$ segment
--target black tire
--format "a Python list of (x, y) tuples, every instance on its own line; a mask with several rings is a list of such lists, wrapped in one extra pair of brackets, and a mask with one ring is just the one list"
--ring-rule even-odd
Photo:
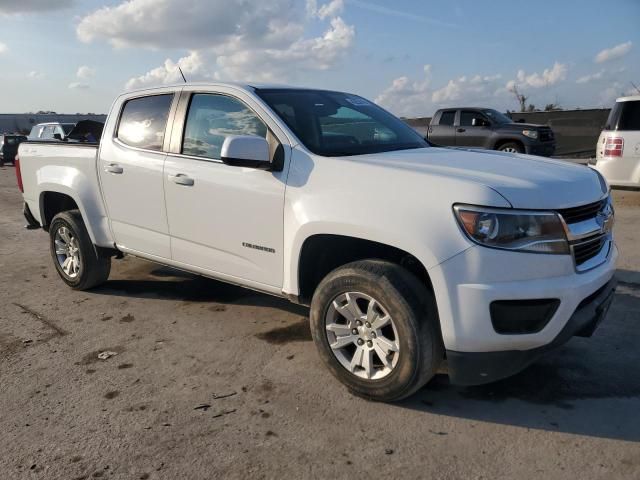
[[(435, 374), (445, 355), (434, 296), (417, 278), (399, 265), (380, 260), (366, 260), (351, 263), (332, 271), (320, 283), (313, 296), (310, 314), (312, 336), (322, 359), (336, 378), (344, 384), (352, 393), (370, 400), (389, 402), (401, 400), (411, 395), (428, 382)], [(335, 356), (327, 338), (325, 317), (334, 299), (347, 292), (360, 292), (374, 298), (391, 315), (398, 334), (399, 350), (397, 363), (387, 376), (374, 380), (357, 376), (342, 365)]]
[(501, 145), (497, 148), (498, 151), (516, 153), (523, 153), (524, 151), (523, 146), (516, 142), (509, 142)]
[[(67, 285), (76, 290), (88, 290), (105, 282), (110, 274), (111, 262), (110, 257), (102, 257), (98, 255), (87, 231), (79, 210), (72, 210), (57, 214), (53, 219), (49, 228), (51, 255), (58, 274)], [(55, 242), (56, 234), (61, 227), (66, 227), (77, 240), (80, 266), (77, 276), (71, 277), (64, 271), (58, 259)]]

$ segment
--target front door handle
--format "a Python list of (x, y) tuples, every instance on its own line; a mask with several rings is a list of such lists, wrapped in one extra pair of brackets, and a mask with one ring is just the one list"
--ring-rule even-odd
[(179, 185), (188, 186), (193, 186), (194, 184), (194, 179), (193, 179), (189, 177), (184, 174), (178, 174), (174, 175), (169, 175), (168, 178), (173, 182)]
[(462, 128), (458, 128), (457, 131), (458, 133), (462, 133), (466, 131), (466, 129)]
[(118, 174), (122, 174), (124, 170), (122, 166), (115, 164), (111, 164), (107, 165), (104, 169), (105, 172), (109, 173)]

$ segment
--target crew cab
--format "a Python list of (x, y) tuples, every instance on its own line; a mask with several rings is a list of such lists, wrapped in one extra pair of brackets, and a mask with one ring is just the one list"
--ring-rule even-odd
[(524, 155), (433, 147), (403, 122), (361, 96), (332, 91), (238, 84), (186, 84), (125, 93), (115, 100), (99, 143), (27, 142), (20, 145), (18, 174), (28, 226), (48, 231), (52, 260), (63, 282), (79, 291), (97, 287), (108, 279), (112, 259), (127, 254), (310, 305), (310, 329), (320, 357), (333, 374), (354, 393), (374, 400), (395, 401), (412, 394), (445, 367), (453, 383), (469, 385), (494, 381), (520, 371), (546, 351), (577, 335), (589, 336), (604, 317), (614, 294), (617, 251), (613, 238), (613, 212), (607, 181), (588, 167)]
[(438, 146), (472, 147), (514, 153), (524, 153), (543, 156), (551, 156), (555, 151), (556, 142), (554, 134), (551, 128), (547, 126), (515, 122), (508, 116), (493, 109), (485, 108), (454, 108), (438, 110), (433, 116), (428, 129), (427, 139)]

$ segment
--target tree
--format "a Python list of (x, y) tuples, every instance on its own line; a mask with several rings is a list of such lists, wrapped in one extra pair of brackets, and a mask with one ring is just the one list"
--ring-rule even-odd
[(509, 89), (510, 92), (514, 94), (520, 105), (520, 112), (524, 112), (527, 110), (526, 103), (526, 102), (529, 97), (519, 92), (517, 85), (514, 83)]

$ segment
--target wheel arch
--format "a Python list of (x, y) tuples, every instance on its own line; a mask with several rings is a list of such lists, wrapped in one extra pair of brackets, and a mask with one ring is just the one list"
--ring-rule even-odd
[(508, 143), (513, 143), (518, 144), (524, 153), (526, 150), (524, 143), (519, 139), (511, 137), (503, 137), (501, 138), (500, 138), (494, 143), (493, 150), (497, 150), (502, 146)]
[(295, 273), (297, 281), (297, 299), (300, 303), (309, 304), (316, 288), (320, 282), (329, 272), (341, 266), (358, 260), (373, 259), (386, 260), (401, 265), (412, 273), (428, 288), (433, 290), (431, 282), (426, 266), (413, 254), (403, 249), (381, 242), (352, 235), (316, 233), (305, 238), (299, 250), (297, 267)]

